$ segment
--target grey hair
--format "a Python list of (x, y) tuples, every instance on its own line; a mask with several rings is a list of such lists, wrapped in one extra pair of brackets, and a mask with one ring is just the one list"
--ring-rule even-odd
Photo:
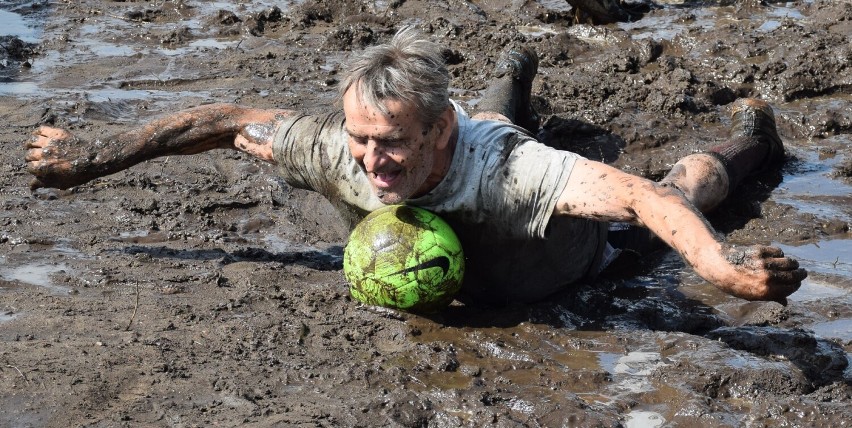
[(398, 31), (388, 43), (369, 47), (354, 58), (345, 76), (340, 83), (339, 90), (341, 96), (354, 85), (361, 102), (386, 114), (389, 113), (383, 100), (396, 100), (412, 104), (418, 109), (423, 123), (428, 126), (436, 122), (449, 105), (449, 73), (446, 66), (441, 46), (423, 38), (417, 30), (409, 26)]

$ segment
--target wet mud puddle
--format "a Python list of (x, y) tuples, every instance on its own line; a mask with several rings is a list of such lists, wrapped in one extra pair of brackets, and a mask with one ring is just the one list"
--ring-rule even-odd
[[(205, 52), (223, 50), (241, 43), (238, 37), (223, 37), (209, 30), (209, 25), (200, 18), (210, 16), (209, 12), (233, 7), (231, 3), (211, 1), (198, 5), (201, 13), (186, 13), (187, 17), (181, 20), (178, 29), (192, 35), (192, 41), (173, 46), (156, 37), (166, 38), (176, 31), (173, 23), (148, 22), (126, 10), (124, 15), (108, 15), (75, 28), (75, 32), (57, 34), (57, 20), (61, 21), (61, 7), (58, 16), (50, 14), (50, 7), (30, 9), (34, 2), (19, 0), (0, 7), (9, 10), (0, 10), (0, 36), (15, 38), (29, 44), (41, 44), (41, 50), (29, 60), (30, 65), (18, 73), (13, 67), (0, 71), (0, 78), (5, 73), (13, 73), (0, 80), (0, 94), (21, 98), (52, 98), (78, 103), (82, 101), (98, 105), (115, 120), (134, 120), (133, 110), (143, 104), (145, 109), (166, 110), (179, 99), (199, 104), (225, 96), (232, 88), (220, 88), (189, 90), (175, 90), (172, 84), (202, 81), (214, 78), (197, 69), (192, 69), (178, 65), (187, 57), (202, 56)], [(139, 58), (148, 63), (130, 75), (123, 75), (119, 69), (114, 74), (90, 81), (88, 86), (66, 86), (61, 83), (63, 77), (54, 74), (57, 69), (96, 60), (102, 61), (111, 59)], [(269, 8), (281, 2), (258, 1), (240, 5), (245, 14)], [(128, 35), (127, 22), (136, 22), (136, 28)], [(68, 55), (69, 44), (73, 46), (73, 55)], [(24, 9), (27, 13), (16, 13), (15, 9)]]
[(30, 251), (36, 251), (35, 258), (32, 253), (23, 252), (7, 254), (0, 256), (0, 280), (5, 281), (0, 287), (0, 291), (6, 291), (17, 284), (24, 286), (33, 286), (42, 288), (55, 295), (66, 295), (72, 291), (71, 287), (63, 285), (54, 280), (55, 275), (74, 275), (75, 273), (64, 260), (83, 260), (87, 258), (84, 254), (70, 247), (67, 241), (61, 241), (55, 244), (43, 245), (26, 245), (30, 247), (41, 247)]
[[(513, 412), (530, 417), (551, 411), (558, 416), (559, 403), (571, 402), (591, 414), (616, 415), (625, 427), (655, 427), (667, 424), (737, 426), (757, 412), (797, 423), (797, 415), (818, 411), (819, 396), (801, 398), (835, 382), (852, 382), (849, 365), (852, 342), (852, 241), (847, 235), (796, 246), (775, 243), (812, 272), (786, 308), (770, 303), (749, 303), (725, 296), (687, 270), (677, 257), (667, 256), (653, 271), (632, 280), (614, 281), (582, 289), (551, 304), (481, 314), (475, 309), (452, 309), (436, 320), (411, 316), (402, 322), (419, 333), (407, 340), (417, 351), (390, 359), (388, 366), (405, 368), (406, 373), (385, 386), (392, 391), (404, 386), (429, 398), (430, 404), (464, 420), (475, 420), (477, 410), (465, 409), (465, 399), (492, 407), (503, 403)], [(123, 40), (127, 17), (104, 17), (75, 27), (64, 41), (53, 27), (43, 28), (47, 12), (20, 14), (15, 9), (30, 2), (14, 1), (0, 6), (0, 31), (28, 43), (43, 42), (44, 50), (33, 62), (30, 70), (0, 81), (0, 94), (35, 100), (48, 98), (70, 105), (83, 100), (97, 107), (104, 117), (120, 122), (138, 120), (138, 108), (167, 111), (178, 104), (234, 99), (236, 91), (225, 83), (210, 84), (205, 68), (189, 66), (178, 58), (230, 49), (241, 40), (208, 32), (201, 17), (233, 6), (231, 2), (198, 2), (198, 11), (182, 23), (195, 39), (176, 48), (145, 42), (141, 36)], [(0, 255), (0, 296), (18, 296), (36, 288), (56, 298), (80, 291), (88, 280), (95, 285), (106, 275), (86, 264), (103, 253), (126, 253), (134, 257), (126, 266), (139, 264), (152, 257), (172, 260), (169, 265), (189, 276), (216, 275), (209, 265), (182, 265), (182, 258), (201, 260), (239, 259), (234, 252), (195, 249), (206, 233), (223, 246), (237, 244), (250, 247), (253, 260), (307, 259), (311, 268), (327, 270), (339, 264), (339, 247), (309, 244), (277, 234), (247, 232), (234, 240), (216, 237), (216, 231), (195, 230), (172, 240), (167, 233), (133, 226), (105, 235), (107, 243), (89, 252), (84, 244), (60, 238), (50, 242), (23, 242), (12, 252)], [(830, 175), (845, 155), (823, 158), (810, 142), (792, 139), (790, 149), (796, 160), (770, 198), (799, 212), (849, 222), (852, 217), (852, 185)], [(709, 30), (735, 21), (727, 10), (696, 8), (687, 20), (677, 9), (618, 27), (629, 31), (634, 39), (670, 40), (695, 28)], [(71, 64), (143, 56), (148, 63), (131, 67), (133, 71), (85, 81), (87, 86), (71, 85), (57, 71)], [(785, 21), (805, 19), (795, 5), (776, 5), (759, 15), (761, 32), (770, 33)], [(0, 305), (0, 327), (29, 315)], [(544, 25), (521, 29), (530, 36), (555, 33), (557, 28)], [(752, 400), (753, 391), (761, 388), (788, 399)], [(839, 147), (852, 145), (848, 133), (820, 143)], [(783, 113), (806, 117), (813, 113), (790, 103)], [(499, 392), (473, 393), (485, 381), (499, 384)], [(146, 23), (146, 29), (168, 35), (169, 24)], [(266, 1), (240, 6), (257, 11), (279, 2)], [(563, 3), (541, 1), (556, 11), (567, 11)], [(397, 345), (378, 346), (379, 351), (393, 356)], [(844, 97), (831, 95), (825, 103), (848, 102)], [(18, 240), (14, 230), (8, 230), (6, 240)], [(70, 211), (91, 212), (71, 203)]]
[[(808, 269), (809, 275), (799, 290), (789, 298), (813, 313), (814, 320), (801, 324), (821, 337), (847, 343), (852, 342), (852, 239), (839, 237), (833, 239), (819, 240), (796, 246), (773, 243), (787, 254), (799, 260), (801, 265)], [(821, 142), (820, 146), (794, 152), (797, 159), (794, 165), (786, 169), (783, 180), (773, 192), (773, 200), (794, 207), (800, 212), (849, 224), (852, 220), (852, 183), (832, 177), (837, 165), (846, 160), (844, 156), (826, 155), (821, 154), (828, 147), (852, 145), (852, 138), (848, 135), (841, 135)], [(828, 102), (844, 102), (842, 97), (837, 100)]]

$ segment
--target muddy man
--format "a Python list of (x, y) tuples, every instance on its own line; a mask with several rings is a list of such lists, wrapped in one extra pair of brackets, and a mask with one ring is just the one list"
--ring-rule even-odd
[(448, 96), (449, 75), (440, 48), (409, 27), (398, 32), (389, 43), (368, 48), (354, 58), (340, 86), (343, 110), (310, 116), (287, 110), (264, 110), (224, 104), (206, 105), (172, 114), (117, 135), (86, 140), (59, 128), (41, 127), (26, 144), (28, 171), (34, 175), (33, 187), (70, 188), (161, 156), (198, 153), (213, 149), (235, 149), (276, 165), (282, 178), (292, 186), (321, 193), (341, 209), (363, 215), (386, 204), (407, 203), (439, 213), (457, 230), (469, 259), (463, 295), (500, 302), (537, 301), (573, 283), (596, 277), (623, 251), (647, 252), (657, 241), (673, 247), (698, 274), (724, 291), (744, 299), (781, 301), (798, 289), (807, 272), (778, 248), (758, 245), (741, 247), (724, 243), (701, 214), (719, 205), (743, 178), (784, 161), (784, 148), (777, 133), (771, 106), (756, 99), (740, 99), (733, 105), (733, 128), (728, 141), (703, 153), (681, 159), (659, 184), (566, 151), (556, 150), (537, 142), (528, 130), (539, 125), (529, 103), (531, 86), (539, 64), (535, 53), (523, 48), (505, 50), (497, 64), (496, 75), (472, 118)]

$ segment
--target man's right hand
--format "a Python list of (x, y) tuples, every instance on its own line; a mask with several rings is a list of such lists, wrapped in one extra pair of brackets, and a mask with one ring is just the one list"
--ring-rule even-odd
[(93, 170), (95, 160), (98, 151), (66, 130), (45, 126), (40, 126), (26, 143), (27, 152), (25, 158), (27, 162), (27, 170), (36, 177), (29, 183), (32, 189), (47, 187), (66, 189), (86, 182), (98, 176)]

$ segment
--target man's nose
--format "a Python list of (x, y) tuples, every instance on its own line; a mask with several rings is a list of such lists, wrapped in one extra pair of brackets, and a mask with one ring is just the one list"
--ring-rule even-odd
[(373, 140), (369, 140), (366, 146), (366, 150), (364, 158), (364, 164), (368, 172), (374, 172), (384, 164), (387, 156), (385, 150)]

